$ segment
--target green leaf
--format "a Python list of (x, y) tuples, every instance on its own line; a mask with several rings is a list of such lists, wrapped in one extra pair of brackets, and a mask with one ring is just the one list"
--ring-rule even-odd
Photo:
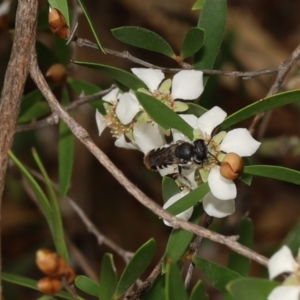
[[(194, 68), (207, 69), (211, 69), (213, 66), (219, 50), (222, 40), (226, 22), (227, 7), (226, 0), (205, 0), (199, 19), (197, 26), (205, 31), (204, 46), (195, 54), (194, 63)], [(204, 85), (208, 79), (208, 75), (204, 75), (203, 77)]]
[(117, 286), (117, 277), (116, 270), (114, 266), (113, 258), (112, 254), (106, 253), (103, 258), (102, 261), (100, 280), (100, 282), (99, 287), (100, 285), (99, 298), (101, 300), (111, 300), (113, 296)]
[(20, 162), (12, 152), (9, 152), (9, 156), (17, 167), (18, 167), (23, 176), (25, 177), (29, 184), (31, 188), (34, 192), (37, 198), (39, 204), (43, 213), (44, 214), (49, 226), (52, 233), (52, 235), (55, 227), (53, 223), (53, 211), (49, 201), (45, 194), (37, 182), (22, 163)]
[[(42, 43), (38, 41), (36, 41), (36, 51), (39, 64), (40, 68), (42, 66), (46, 68), (48, 68), (54, 64), (59, 63), (59, 60), (57, 56), (54, 52), (53, 50), (52, 50)], [(47, 28), (49, 28), (48, 19), (48, 9), (47, 11), (47, 16), (45, 16), (47, 21)], [(45, 60), (45, 57), (47, 57), (47, 60)]]
[(99, 48), (104, 54), (106, 53), (101, 43), (97, 33), (95, 29), (95, 27), (84, 4), (81, 0), (78, 0), (78, 2), (80, 5), (87, 20), (89, 24), (95, 39)]
[(66, 244), (65, 240), (61, 214), (59, 205), (58, 200), (50, 179), (35, 149), (33, 149), (32, 152), (35, 161), (38, 166), (41, 173), (44, 179), (45, 184), (47, 189), (50, 201), (50, 204), (52, 208), (52, 215), (53, 229), (52, 234), (56, 249), (59, 255), (68, 263), (68, 253)]
[[(29, 278), (18, 275), (2, 272), (1, 276), (2, 280), (12, 283), (29, 288), (35, 290), (39, 290), (37, 287), (37, 281)], [(73, 300), (75, 299), (68, 293), (63, 291), (61, 291), (55, 294), (55, 295), (64, 299)], [(78, 300), (83, 300), (83, 298), (79, 297)]]
[(194, 287), (191, 293), (190, 299), (188, 300), (209, 300), (209, 299), (206, 293), (206, 289), (205, 286), (202, 281), (198, 281)]
[[(249, 273), (251, 265), (251, 263), (250, 259), (243, 256), (233, 251), (232, 251), (229, 258), (228, 268), (238, 273), (243, 276), (247, 276)], [(251, 249), (252, 249), (253, 245), (253, 226), (252, 221), (248, 218), (243, 218), (239, 226), (237, 232), (237, 236), (238, 234), (239, 238), (238, 242), (243, 245)]]
[(141, 300), (165, 300), (165, 275), (160, 275), (155, 281), (153, 285), (146, 293), (146, 294), (141, 297)]
[(135, 92), (136, 95), (140, 103), (143, 107), (146, 112), (150, 115), (153, 120), (166, 130), (172, 128), (179, 130), (191, 140), (193, 140), (193, 128), (179, 116), (174, 112), (167, 106), (158, 100), (142, 92)]
[(298, 171), (283, 167), (278, 166), (260, 165), (253, 165), (251, 166), (246, 166), (244, 169), (244, 173), (245, 173), (258, 176), (266, 177), (280, 180), (295, 184), (300, 185), (300, 172)]
[(182, 212), (195, 205), (202, 200), (205, 195), (210, 191), (209, 187), (207, 183), (205, 183), (193, 190), (176, 202), (167, 208), (167, 211), (174, 215), (176, 215)]
[[(64, 198), (66, 197), (70, 184), (73, 167), (74, 153), (74, 137), (72, 133), (66, 124), (62, 121), (60, 121), (59, 130), (59, 161), (59, 189), (61, 197)], [(66, 89), (64, 89), (62, 95), (62, 103), (65, 107), (65, 105), (69, 104), (69, 100), (68, 93)]]
[(66, 21), (68, 26), (70, 26), (70, 21), (68, 5), (68, 1), (66, 0), (48, 0), (49, 6), (53, 8), (55, 8), (61, 12), (65, 18)]
[(193, 257), (193, 261), (198, 269), (202, 272), (204, 276), (207, 281), (214, 287), (222, 292), (227, 293), (226, 286), (230, 281), (240, 278), (242, 278), (242, 276), (236, 272), (231, 270), (227, 268), (199, 257)]
[[(101, 92), (102, 90), (101, 88), (91, 83), (82, 80), (78, 80), (73, 78), (69, 78), (68, 81), (72, 88), (77, 94), (77, 95), (81, 95), (82, 92), (84, 92), (84, 95), (88, 96), (89, 95), (94, 95)], [(103, 105), (106, 102), (100, 99), (104, 96), (100, 95), (97, 99), (93, 101), (88, 103), (93, 109), (98, 109), (101, 114), (104, 115), (106, 114), (106, 111)]]
[(192, 10), (197, 10), (202, 9), (202, 8), (204, 4), (205, 0), (197, 0), (194, 4), (192, 8)]
[(245, 107), (242, 109), (227, 117), (221, 125), (221, 129), (227, 128), (239, 122), (249, 118), (261, 112), (263, 112), (295, 102), (298, 102), (300, 97), (300, 90), (292, 90), (294, 91), (285, 92), (274, 95), (258, 101)]
[(169, 177), (163, 177), (162, 182), (162, 191), (163, 201), (165, 202), (171, 198), (173, 196), (179, 193), (180, 191), (179, 187), (173, 179)]
[[(164, 261), (165, 263), (163, 267), (163, 271), (165, 271), (166, 265), (170, 260), (172, 263), (176, 263), (182, 258), (193, 238), (194, 234), (183, 229), (178, 228), (180, 229), (173, 229), (170, 235), (164, 256)], [(193, 213), (189, 221), (190, 222), (196, 224), (198, 224), (200, 218), (203, 213), (203, 206), (201, 205), (196, 205), (194, 209)]]
[(176, 56), (168, 42), (156, 33), (150, 30), (144, 28), (133, 26), (126, 26), (112, 29), (112, 33), (115, 38), (127, 44), (134, 46), (163, 54), (172, 58), (175, 58)]
[(75, 282), (76, 287), (81, 290), (90, 295), (92, 295), (98, 297), (100, 289), (98, 283), (87, 277), (82, 275), (80, 275), (76, 277)]
[(181, 273), (179, 267), (174, 263), (170, 263), (167, 265), (166, 274), (166, 300), (172, 300), (177, 299), (184, 300), (188, 300), (188, 296), (182, 279), (181, 277)]
[(135, 282), (144, 271), (147, 267), (151, 261), (155, 252), (156, 246), (154, 239), (151, 239), (139, 248), (131, 259), (123, 272), (119, 281), (117, 287), (114, 297), (118, 298), (124, 294)]
[(196, 117), (200, 117), (202, 115), (206, 112), (207, 112), (207, 109), (195, 103), (193, 103), (189, 102), (188, 104), (187, 102), (188, 107), (189, 107), (187, 111), (183, 112), (186, 114), (192, 114), (196, 116)]
[(300, 220), (298, 220), (296, 224), (294, 226), (289, 232), (281, 244), (281, 246), (285, 245), (289, 247), (294, 255), (295, 257), (298, 253), (300, 242)]
[(18, 123), (26, 123), (32, 121), (33, 119), (37, 119), (46, 115), (49, 114), (50, 110), (49, 106), (45, 100), (41, 92), (37, 89), (25, 95), (21, 103), (20, 112), (18, 120)]
[(185, 36), (182, 46), (180, 55), (182, 59), (184, 59), (195, 54), (196, 52), (200, 50), (203, 45), (204, 39), (204, 35), (205, 33), (203, 29), (196, 27), (191, 27)]
[(232, 296), (237, 300), (266, 300), (271, 291), (281, 283), (277, 282), (271, 281), (265, 279), (247, 278), (241, 278), (243, 279), (238, 279), (228, 284), (227, 289)]
[(83, 66), (100, 71), (106, 75), (123, 84), (129, 88), (135, 90), (139, 89), (140, 88), (147, 88), (144, 82), (134, 75), (121, 69), (120, 69), (106, 65), (94, 63), (78, 61), (71, 61), (74, 63), (78, 65)]
[(68, 65), (70, 61), (70, 49), (66, 44), (66, 40), (59, 37), (60, 36), (54, 35), (55, 48), (55, 52), (57, 55), (59, 59), (59, 63), (63, 64), (64, 66), (68, 66)]

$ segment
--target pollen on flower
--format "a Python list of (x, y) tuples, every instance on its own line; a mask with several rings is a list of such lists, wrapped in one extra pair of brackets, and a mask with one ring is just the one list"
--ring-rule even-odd
[(174, 104), (174, 100), (171, 95), (170, 93), (160, 92), (162, 91), (157, 90), (152, 93), (152, 96), (157, 99), (164, 104), (173, 110)]
[(111, 133), (113, 137), (118, 137), (122, 134), (129, 132), (131, 129), (132, 131), (133, 123), (133, 122), (130, 123), (126, 125), (122, 124), (118, 118), (115, 112), (116, 108), (115, 106), (108, 106), (110, 107), (106, 107), (106, 114), (107, 115), (103, 116), (105, 121), (107, 125), (110, 129)]

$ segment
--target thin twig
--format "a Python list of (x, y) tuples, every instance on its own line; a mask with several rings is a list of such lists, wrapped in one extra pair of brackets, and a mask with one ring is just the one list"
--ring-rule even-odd
[[(278, 70), (278, 74), (266, 97), (276, 94), (281, 88), (282, 84), (291, 68), (299, 61), (300, 57), (300, 43), (285, 62), (279, 65)], [(257, 127), (262, 121), (265, 117), (265, 116), (269, 116), (266, 119), (267, 122), (270, 118), (271, 111), (266, 112), (268, 113), (262, 112), (260, 113), (255, 116), (249, 128), (249, 131), (253, 134)], [(261, 139), (264, 134), (266, 128), (266, 124), (262, 125), (262, 129), (259, 134), (259, 139)], [(264, 99), (260, 100), (264, 102)]]
[[(200, 247), (203, 237), (201, 236), (196, 236), (196, 237), (192, 244), (191, 243), (190, 251), (192, 251), (192, 255), (190, 256), (197, 256), (200, 249)], [(187, 290), (190, 284), (195, 266), (193, 262), (190, 262), (186, 275), (185, 280), (185, 287)], [(212, 222), (214, 218), (208, 215), (206, 213), (205, 216), (204, 225), (203, 223), (204, 228), (208, 228)]]
[(104, 152), (99, 149), (92, 140), (85, 129), (78, 124), (74, 119), (70, 117), (54, 96), (38, 66), (36, 57), (34, 54), (33, 57), (30, 72), (32, 78), (48, 102), (53, 111), (64, 121), (73, 133), (87, 148), (95, 157), (115, 178), (121, 185), (143, 205), (153, 212), (153, 213), (169, 222), (174, 228), (182, 228), (195, 234), (200, 235), (213, 241), (223, 244), (242, 255), (256, 261), (262, 265), (266, 265), (268, 260), (267, 258), (240, 244), (234, 239), (231, 237), (227, 237), (204, 228), (177, 218), (163, 209), (140, 190), (111, 162)]
[[(106, 48), (104, 48), (105, 52), (114, 56), (126, 59), (143, 66), (148, 68), (152, 68), (161, 70), (166, 73), (172, 73), (177, 72), (188, 69), (201, 70), (204, 74), (211, 75), (219, 75), (228, 76), (234, 78), (240, 77), (244, 79), (249, 79), (253, 77), (270, 74), (277, 73), (279, 68), (273, 68), (255, 71), (244, 72), (236, 71), (217, 70), (205, 69), (196, 69), (191, 65), (185, 64), (185, 68), (168, 68), (162, 67), (152, 64), (133, 56), (127, 51), (120, 52)], [(96, 49), (100, 50), (99, 49), (98, 45), (86, 39), (78, 38), (75, 37), (74, 42), (75, 40), (78, 46), (84, 46)]]
[[(107, 94), (115, 87), (114, 83), (110, 88), (107, 89), (88, 96), (80, 96), (79, 99), (75, 100), (71, 103), (64, 107), (65, 110), (68, 111), (72, 110), (84, 104), (97, 100)], [(51, 125), (53, 125), (57, 124), (53, 118), (53, 115), (51, 115), (47, 117), (29, 124), (22, 125), (18, 125), (16, 128), (16, 132), (23, 132), (41, 128)]]

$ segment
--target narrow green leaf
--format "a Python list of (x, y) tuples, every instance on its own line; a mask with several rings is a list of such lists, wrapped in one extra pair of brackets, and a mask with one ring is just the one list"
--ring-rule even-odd
[(112, 254), (106, 253), (103, 258), (102, 261), (100, 280), (100, 284), (99, 297), (100, 300), (111, 300), (113, 296), (117, 286), (117, 277), (116, 270), (114, 265), (113, 258)]
[(64, 235), (61, 212), (59, 207), (58, 200), (50, 179), (35, 149), (32, 150), (34, 159), (39, 168), (40, 171), (44, 179), (45, 184), (47, 189), (52, 209), (53, 233), (52, 231), (53, 239), (55, 244), (56, 250), (61, 257), (68, 263), (68, 253)]
[(202, 9), (202, 8), (204, 4), (205, 0), (197, 0), (194, 4), (192, 8), (192, 10), (197, 10)]
[(134, 75), (121, 69), (120, 69), (106, 65), (94, 63), (78, 61), (72, 61), (73, 63), (93, 69), (97, 70), (101, 72), (126, 86), (131, 89), (136, 90), (140, 88), (147, 88), (144, 82)]
[(188, 300), (209, 300), (209, 299), (206, 293), (206, 289), (205, 286), (202, 281), (198, 281), (194, 287), (191, 293), (190, 299)]
[[(233, 251), (232, 251), (230, 255), (228, 264), (228, 268), (238, 273), (243, 276), (247, 276), (249, 274), (251, 263), (250, 259), (237, 253)], [(237, 233), (239, 237), (239, 238), (238, 242), (247, 247), (251, 249), (253, 246), (253, 226), (252, 221), (248, 218), (243, 218), (238, 228)]]
[[(101, 88), (89, 82), (72, 78), (69, 78), (68, 81), (72, 88), (77, 94), (77, 95), (81, 95), (83, 92), (85, 96), (89, 95), (94, 95), (101, 92), (102, 90)], [(100, 95), (99, 96), (95, 101), (89, 102), (89, 105), (94, 109), (98, 109), (101, 114), (106, 114), (106, 111), (103, 105), (106, 102), (100, 99), (104, 96)]]
[(160, 275), (155, 281), (153, 285), (141, 298), (141, 300), (164, 300), (166, 299), (165, 294), (165, 275)]
[(163, 201), (165, 202), (169, 199), (176, 194), (178, 194), (180, 191), (179, 187), (173, 179), (169, 177), (163, 177), (162, 182), (162, 191)]
[(70, 21), (68, 5), (68, 1), (66, 0), (48, 0), (49, 6), (53, 8), (55, 8), (61, 12), (65, 18), (66, 21), (68, 26), (70, 26)]
[(195, 54), (196, 52), (200, 50), (203, 45), (204, 39), (204, 35), (205, 33), (203, 29), (196, 27), (191, 27), (185, 36), (182, 46), (180, 55), (182, 59), (184, 59)]
[(227, 117), (221, 125), (221, 129), (225, 129), (239, 122), (249, 118), (261, 112), (263, 112), (295, 102), (298, 102), (300, 97), (300, 90), (292, 90), (294, 91), (285, 92), (274, 95), (258, 101), (245, 107), (231, 115)]
[[(18, 275), (2, 272), (1, 276), (2, 280), (12, 283), (29, 288), (35, 290), (39, 290), (37, 287), (37, 281), (29, 278)], [(55, 294), (55, 295), (64, 299), (73, 300), (75, 299), (68, 293), (63, 291), (61, 291)], [(83, 298), (79, 297), (78, 300), (83, 300)]]
[(98, 297), (100, 289), (98, 283), (87, 277), (82, 275), (80, 275), (76, 277), (75, 282), (76, 287), (81, 290), (90, 295), (92, 295)]
[(167, 208), (167, 211), (174, 215), (176, 215), (182, 212), (195, 205), (202, 200), (205, 195), (209, 192), (209, 187), (207, 183), (205, 183), (190, 192), (182, 198)]
[(279, 282), (271, 281), (265, 279), (247, 278), (241, 278), (243, 279), (238, 279), (228, 284), (227, 289), (232, 296), (237, 300), (266, 300), (271, 291), (280, 284)]
[(156, 33), (150, 30), (144, 28), (133, 26), (126, 26), (113, 29), (112, 28), (112, 33), (115, 38), (127, 44), (134, 46), (163, 54), (172, 58), (175, 58), (176, 56), (168, 42)]
[(22, 174), (27, 180), (30, 186), (34, 192), (36, 196), (43, 213), (44, 214), (49, 226), (52, 233), (52, 235), (55, 227), (53, 223), (53, 211), (49, 201), (45, 194), (37, 182), (33, 177), (27, 170), (25, 166), (20, 162), (12, 152), (9, 152), (9, 156), (17, 167), (18, 167)]
[(246, 166), (244, 169), (244, 173), (245, 173), (258, 176), (266, 177), (280, 180), (295, 184), (300, 185), (300, 172), (295, 170), (283, 167), (278, 166), (260, 165), (253, 165), (251, 166)]
[(135, 92), (136, 95), (140, 103), (143, 107), (145, 111), (149, 114), (154, 121), (159, 124), (162, 128), (167, 129), (173, 128), (179, 130), (191, 140), (193, 140), (193, 128), (173, 111), (168, 107), (157, 99), (150, 96), (144, 93), (140, 92)]
[[(164, 262), (163, 271), (167, 271), (165, 269), (168, 262), (171, 261), (172, 263), (176, 263), (182, 258), (193, 238), (194, 234), (183, 229), (178, 228), (180, 229), (173, 229), (168, 240), (168, 243), (165, 251), (164, 258)], [(203, 213), (203, 206), (201, 205), (196, 205), (194, 209), (193, 213), (190, 219), (189, 218), (189, 222), (196, 224), (198, 224), (200, 218)]]
[(94, 25), (86, 8), (84, 4), (81, 0), (78, 0), (78, 2), (80, 5), (89, 24), (95, 39), (99, 48), (104, 54), (106, 53), (100, 41), (100, 38), (99, 38)]
[(189, 106), (187, 107), (189, 107), (187, 111), (183, 112), (186, 114), (192, 114), (196, 116), (196, 117), (200, 117), (202, 115), (206, 112), (207, 112), (207, 109), (195, 103), (190, 102), (186, 104)]
[(135, 282), (144, 271), (147, 267), (151, 261), (155, 252), (156, 246), (154, 239), (151, 239), (139, 248), (131, 259), (123, 272), (119, 281), (117, 287), (114, 297), (118, 298), (124, 294)]
[(62, 65), (66, 66), (69, 64), (70, 60), (70, 46), (69, 48), (67, 44), (66, 46), (66, 40), (59, 37), (60, 36), (54, 35), (55, 49), (55, 53), (57, 54), (59, 61), (59, 63), (64, 64)]
[[(74, 154), (74, 136), (66, 124), (62, 121), (60, 121), (59, 130), (59, 143), (58, 147), (59, 153), (59, 189), (61, 197), (65, 198), (68, 191), (70, 185), (72, 172), (73, 168)], [(66, 89), (64, 89), (62, 95), (62, 103), (65, 107), (65, 105), (69, 104), (69, 100), (68, 93)]]
[[(219, 50), (222, 40), (226, 22), (227, 7), (226, 0), (206, 0), (203, 5), (198, 22), (197, 27), (205, 30), (204, 45), (195, 55), (194, 60), (194, 67), (202, 69), (211, 69), (213, 66)], [(208, 79), (208, 75), (204, 75), (203, 77), (204, 85)]]
[(281, 246), (285, 245), (289, 247), (294, 255), (296, 257), (298, 253), (300, 242), (300, 220), (298, 220), (296, 224), (294, 226), (289, 232), (281, 244)]
[(202, 272), (207, 281), (213, 286), (222, 292), (227, 293), (226, 286), (230, 281), (240, 278), (242, 278), (242, 276), (236, 272), (217, 264), (202, 258), (198, 257), (193, 257), (193, 261), (198, 269)]
[(174, 263), (170, 263), (167, 265), (166, 272), (166, 300), (172, 300), (177, 299), (184, 300), (188, 300), (188, 296), (182, 279), (181, 277), (181, 273), (179, 267)]

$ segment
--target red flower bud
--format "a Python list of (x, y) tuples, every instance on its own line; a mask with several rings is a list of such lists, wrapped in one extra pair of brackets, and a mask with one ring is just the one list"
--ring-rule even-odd
[(243, 160), (240, 156), (235, 153), (228, 153), (225, 157), (221, 164), (220, 171), (221, 174), (224, 178), (232, 180), (236, 179), (243, 171), (244, 164)]
[(45, 277), (39, 280), (37, 284), (38, 289), (45, 294), (47, 294), (51, 295), (56, 293), (62, 289), (62, 285), (61, 281), (55, 278)]
[(60, 11), (54, 8), (49, 7), (48, 21), (50, 26), (50, 30), (59, 37), (67, 39), (69, 37), (70, 33), (69, 26), (68, 26), (64, 17)]

